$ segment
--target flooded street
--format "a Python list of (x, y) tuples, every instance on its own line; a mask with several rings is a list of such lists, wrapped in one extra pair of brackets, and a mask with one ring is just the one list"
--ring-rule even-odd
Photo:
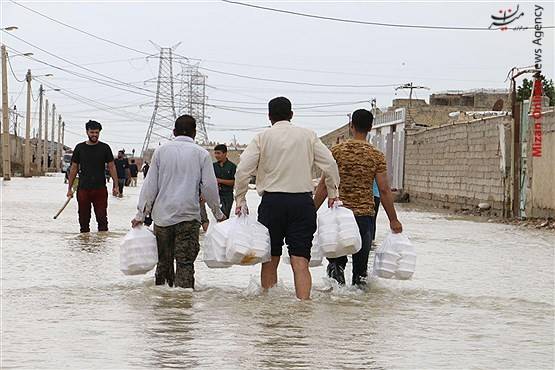
[[(126, 277), (119, 270), (119, 242), (128, 230), (140, 188), (125, 188), (124, 199), (109, 198), (109, 233), (80, 235), (77, 219), (77, 202), (73, 200), (57, 221), (52, 218), (65, 199), (66, 188), (62, 177), (16, 178), (2, 185), (2, 368), (102, 368), (269, 368), (462, 369), (552, 369), (554, 365), (554, 233), (498, 224), (446, 219), (443, 215), (399, 209), (400, 219), (419, 253), (413, 281), (373, 281), (369, 293), (349, 287), (326, 292), (325, 267), (312, 268), (315, 289), (312, 301), (304, 303), (295, 300), (290, 266), (280, 265), (280, 286), (265, 296), (259, 293), (259, 266), (208, 269), (198, 258), (196, 265), (198, 290), (194, 292), (154, 286), (153, 271), (145, 276)], [(379, 215), (377, 238), (382, 241), (387, 231), (387, 220), (382, 208)], [(254, 211), (257, 197), (253, 192), (249, 206)], [(350, 281), (349, 264), (346, 273)]]

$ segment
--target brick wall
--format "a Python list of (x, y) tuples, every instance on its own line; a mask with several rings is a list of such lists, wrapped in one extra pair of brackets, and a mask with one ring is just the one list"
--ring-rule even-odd
[(349, 127), (348, 123), (343, 125), (337, 129), (325, 135), (320, 138), (323, 143), (329, 148), (330, 148), (339, 143), (348, 140), (350, 137)]
[[(489, 203), (496, 214), (501, 214), (503, 207), (505, 189), (504, 184), (505, 171), (501, 167), (506, 163), (509, 152), (506, 146), (510, 144), (510, 119), (506, 117), (495, 117), (470, 122), (443, 126), (416, 131), (407, 129), (405, 159), (404, 189), (410, 194), (410, 200), (433, 206), (454, 209), (473, 208), (483, 201)], [(500, 140), (500, 131), (505, 140)], [(506, 154), (503, 158), (502, 145)]]
[[(542, 120), (542, 157), (532, 157), (531, 152), (531, 144), (529, 146), (528, 159), (528, 174), (530, 177), (530, 188), (528, 192), (526, 208), (526, 215), (529, 217), (555, 217), (555, 115), (552, 109), (550, 113), (544, 113)], [(530, 117), (529, 143), (533, 142), (534, 129), (534, 120)]]

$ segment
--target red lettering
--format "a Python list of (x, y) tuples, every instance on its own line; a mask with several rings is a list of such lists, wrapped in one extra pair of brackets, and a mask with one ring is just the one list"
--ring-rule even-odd
[(533, 157), (541, 157), (542, 155), (542, 129), (541, 120), (537, 120), (535, 123), (534, 128), (534, 141), (532, 147), (532, 153)]

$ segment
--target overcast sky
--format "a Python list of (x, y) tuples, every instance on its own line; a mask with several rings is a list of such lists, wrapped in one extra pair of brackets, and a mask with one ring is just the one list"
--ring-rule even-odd
[[(56, 76), (33, 81), (33, 91), (36, 99), (40, 80), (66, 92), (46, 91), (46, 98), (55, 103), (66, 124), (66, 144), (72, 146), (85, 139), (84, 124), (89, 118), (103, 123), (102, 139), (116, 148), (140, 151), (153, 110), (155, 83), (143, 81), (157, 78), (158, 58), (147, 59), (144, 53), (158, 54), (158, 50), (148, 40), (166, 48), (182, 42), (174, 51), (180, 55), (201, 60), (201, 70), (207, 77), (209, 140), (229, 143), (234, 135), (243, 143), (248, 143), (256, 131), (234, 130), (268, 125), (265, 107), (269, 99), (282, 95), (292, 99), (296, 124), (314, 129), (321, 135), (345, 123), (349, 112), (360, 107), (370, 108), (370, 103), (361, 103), (310, 108), (310, 104), (321, 105), (377, 99), (378, 107), (388, 107), (394, 97), (408, 97), (408, 91), (396, 91), (394, 86), (409, 82), (431, 88), (416, 91), (416, 97), (425, 98), (432, 92), (481, 88), (508, 88), (506, 77), (510, 67), (532, 65), (534, 61), (533, 31), (488, 31), (430, 30), (384, 27), (336, 22), (266, 11), (217, 1), (128, 1), (74, 1), (70, 2), (27, 1), (19, 3), (64, 23), (137, 50), (133, 51), (104, 42), (44, 18), (8, 1), (1, 0), (1, 27), (15, 25), (20, 29), (0, 36), (12, 55), (22, 52), (34, 52), (34, 58), (88, 77), (82, 78), (21, 56), (10, 59), (18, 79), (22, 80), (28, 67), (37, 75), (52, 73)], [(383, 23), (461, 27), (489, 27), (491, 15), (518, 5), (525, 15), (510, 25), (530, 26), (534, 24), (534, 3), (518, 2), (383, 2), (275, 1), (255, 4), (281, 9), (324, 16)], [(543, 72), (553, 79), (553, 29), (547, 29), (543, 39)], [(25, 104), (24, 84), (16, 81), (9, 72), (9, 100), (23, 115)], [(222, 74), (214, 71), (237, 74), (259, 78), (331, 85), (391, 85), (382, 87), (343, 87), (315, 86), (256, 80)], [(543, 26), (554, 25), (554, 2), (534, 2), (543, 6)], [(115, 81), (122, 90), (90, 80)], [(17, 39), (13, 35), (39, 47), (42, 51)], [(33, 115), (33, 127), (38, 127), (38, 120)], [(91, 70), (84, 70), (66, 61), (75, 63)], [(32, 111), (37, 112), (39, 107), (34, 101)]]

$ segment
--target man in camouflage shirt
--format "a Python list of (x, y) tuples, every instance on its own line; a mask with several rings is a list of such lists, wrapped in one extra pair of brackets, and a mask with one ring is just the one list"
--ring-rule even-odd
[[(362, 247), (360, 251), (352, 256), (353, 266), (352, 284), (361, 287), (366, 285), (368, 262), (372, 239), (372, 234), (375, 227), (375, 221), (373, 217), (375, 213), (373, 189), (373, 183), (375, 178), (379, 189), (383, 206), (389, 218), (391, 230), (395, 233), (402, 232), (402, 226), (397, 217), (393, 203), (393, 197), (388, 183), (387, 172), (387, 167), (384, 155), (370, 144), (367, 140), (367, 136), (372, 127), (373, 117), (372, 113), (364, 109), (360, 109), (353, 112), (350, 127), (353, 139), (336, 145), (332, 148), (332, 153), (338, 165), (340, 177), (339, 195), (345, 207), (353, 211), (357, 222), (362, 240)], [(347, 263), (347, 256), (330, 259), (327, 270), (328, 276), (338, 281), (341, 286), (345, 284), (344, 270)], [(322, 180), (318, 186), (314, 200), (318, 209), (327, 196), (326, 187)]]

